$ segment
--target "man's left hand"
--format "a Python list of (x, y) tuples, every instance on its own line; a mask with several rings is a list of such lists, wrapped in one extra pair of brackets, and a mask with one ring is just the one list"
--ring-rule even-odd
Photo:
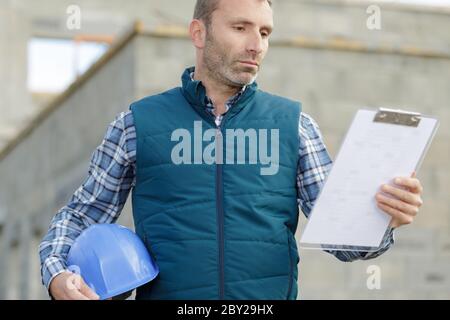
[[(380, 191), (376, 195), (377, 206), (392, 217), (392, 219), (389, 226), (393, 228), (412, 223), (423, 203), (421, 196), (423, 188), (420, 182), (416, 177), (416, 173), (414, 172), (411, 177), (403, 177), (395, 178), (394, 181), (395, 185), (390, 185), (386, 184), (381, 186)], [(392, 196), (387, 198), (386, 194)]]

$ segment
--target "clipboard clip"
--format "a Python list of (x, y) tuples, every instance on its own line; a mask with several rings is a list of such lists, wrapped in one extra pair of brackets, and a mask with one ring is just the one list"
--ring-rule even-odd
[(401, 110), (397, 110), (385, 108), (379, 108), (379, 110), (376, 114), (373, 121), (376, 122), (386, 123), (414, 127), (418, 127), (421, 120), (421, 114), (419, 113), (412, 112)]

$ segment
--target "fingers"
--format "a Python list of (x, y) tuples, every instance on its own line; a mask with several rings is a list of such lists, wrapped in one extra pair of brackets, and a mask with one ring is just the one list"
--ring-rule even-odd
[(71, 274), (67, 279), (66, 284), (66, 288), (65, 293), (68, 299), (83, 300), (98, 300), (99, 298), (87, 285), (79, 274)]
[(68, 300), (92, 300), (86, 296), (79, 291), (75, 289), (70, 289), (66, 291), (67, 299)]
[(100, 297), (82, 280), (80, 290), (81, 294), (82, 294), (92, 300), (99, 300)]
[(409, 224), (413, 223), (414, 217), (403, 213), (398, 210), (380, 202), (376, 204), (379, 208), (391, 216), (396, 223), (396, 224), (392, 226), (396, 227), (400, 225)]
[(392, 217), (391, 226), (399, 226), (412, 223), (420, 208), (423, 204), (421, 197), (421, 193), (423, 192), (423, 188), (420, 182), (416, 177), (416, 172), (413, 172), (411, 177), (401, 177), (394, 179), (395, 185), (390, 185), (386, 184), (381, 187), (382, 192), (376, 193), (377, 206)]
[(401, 177), (394, 179), (395, 184), (401, 186), (408, 188), (411, 192), (415, 193), (420, 194), (423, 192), (423, 188), (420, 182), (416, 177), (415, 179), (415, 174), (414, 172), (411, 178)]
[(398, 199), (408, 204), (419, 208), (422, 206), (423, 202), (421, 198), (418, 194), (416, 194), (388, 185), (383, 185), (381, 189), (384, 192), (388, 194), (392, 195)]
[(418, 213), (419, 209), (417, 206), (411, 205), (407, 203), (400, 200), (390, 198), (379, 193), (376, 196), (377, 201), (382, 203), (382, 204), (394, 209), (399, 212), (403, 214), (405, 214), (415, 217)]

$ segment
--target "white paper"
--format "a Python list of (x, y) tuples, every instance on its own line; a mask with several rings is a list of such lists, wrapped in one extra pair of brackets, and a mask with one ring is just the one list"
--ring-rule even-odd
[(330, 173), (312, 211), (308, 222), (300, 240), (300, 246), (321, 245), (369, 247), (374, 248), (379, 246), (389, 224), (391, 217), (376, 206), (375, 196), (381, 185), (386, 183), (393, 184), (393, 178), (400, 176), (410, 176), (412, 172), (418, 169), (437, 128), (438, 120), (428, 117), (422, 117), (418, 127), (372, 122), (378, 111), (364, 110), (359, 110), (356, 115), (336, 158)]

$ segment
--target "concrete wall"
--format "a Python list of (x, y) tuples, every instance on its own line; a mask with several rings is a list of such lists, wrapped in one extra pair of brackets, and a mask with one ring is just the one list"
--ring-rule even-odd
[(0, 149), (4, 147), (8, 140), (12, 138), (27, 117), (29, 117), (33, 110), (30, 96), (27, 90), (27, 43), (29, 31), (29, 26), (25, 14), (9, 6), (0, 6), (0, 82), (1, 86), (0, 93)]
[[(395, 5), (366, 0), (273, 0), (276, 28), (273, 36), (277, 38), (303, 35), (318, 38), (345, 38), (357, 40), (366, 43), (381, 43), (385, 45), (409, 45), (409, 46), (450, 50), (450, 36), (446, 29), (450, 9), (430, 9), (413, 6)], [(70, 36), (80, 33), (117, 34), (132, 21), (138, 19), (143, 21), (151, 28), (162, 25), (186, 25), (190, 21), (196, 0), (175, 1), (159, 0), (144, 1), (138, 0), (129, 0), (125, 7), (122, 0), (79, 0), (75, 3), (81, 8), (82, 22), (80, 30), (67, 30), (66, 23), (68, 6), (74, 3), (69, 0), (42, 0), (38, 3), (28, 0), (15, 0), (14, 7), (29, 16), (33, 29), (33, 33), (63, 34)], [(371, 31), (366, 28), (366, 21), (369, 15), (365, 11), (371, 4), (376, 4), (380, 7), (382, 16), (382, 31)]]
[[(42, 287), (37, 285), (40, 281), (37, 243), (47, 229), (52, 216), (65, 204), (87, 176), (89, 160), (96, 146), (100, 144), (109, 124), (120, 111), (126, 110), (135, 97), (134, 92), (135, 83), (134, 66), (134, 46), (131, 44), (105, 66), (86, 83), (73, 94), (17, 147), (0, 164), (0, 202), (3, 207), (5, 225), (1, 242), (5, 248), (0, 254), (3, 267), (9, 271), (0, 273), (0, 282), (4, 286), (0, 296), (6, 298), (27, 298), (46, 297)], [(18, 261), (17, 266), (27, 266), (23, 274), (8, 261), (7, 244), (17, 243), (11, 250), (18, 253), (19, 260), (24, 247), (31, 246), (29, 255)], [(26, 291), (16, 292), (12, 289), (18, 287), (15, 278), (24, 278), (30, 287), (38, 289), (32, 292)], [(130, 218), (128, 206), (120, 223), (130, 225)], [(24, 228), (32, 230), (26, 237), (21, 237), (19, 232), (13, 230)], [(31, 240), (34, 234), (36, 238)]]
[[(276, 30), (276, 35), (281, 37), (302, 36), (307, 36), (319, 39), (333, 38), (338, 39), (350, 39), (356, 42), (360, 42), (370, 45), (376, 45), (400, 47), (405, 46), (450, 52), (450, 35), (447, 31), (448, 27), (450, 10), (432, 10), (415, 6), (395, 5), (367, 0), (279, 0), (274, 3)], [(370, 15), (366, 11), (369, 6), (375, 4), (380, 8), (381, 16), (381, 30), (369, 30), (366, 23)]]

